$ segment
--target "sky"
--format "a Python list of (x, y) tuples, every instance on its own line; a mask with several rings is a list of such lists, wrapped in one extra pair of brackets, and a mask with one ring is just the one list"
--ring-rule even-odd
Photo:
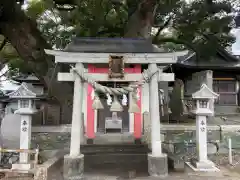
[(236, 38), (235, 44), (234, 42), (232, 45), (232, 52), (234, 55), (238, 55), (239, 57), (240, 53), (240, 27), (238, 28), (234, 28), (231, 32)]

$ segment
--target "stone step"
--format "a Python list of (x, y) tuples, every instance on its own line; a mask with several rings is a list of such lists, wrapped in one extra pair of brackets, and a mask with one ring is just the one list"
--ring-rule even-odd
[(128, 154), (145, 154), (149, 152), (149, 149), (147, 145), (137, 144), (127, 144), (103, 145), (98, 145), (95, 144), (91, 145), (82, 145), (81, 148), (81, 152), (84, 154), (107, 154), (111, 153)]
[(147, 161), (147, 154), (125, 154), (111, 153), (109, 154), (105, 154), (89, 155), (85, 155), (84, 158), (86, 164), (105, 164), (114, 163), (112, 164), (121, 163), (139, 163), (145, 161)]
[(97, 170), (103, 170), (114, 169), (118, 170), (127, 171), (135, 170), (139, 172), (143, 171), (147, 171), (148, 165), (147, 167), (148, 162), (147, 158), (147, 154), (125, 154), (113, 153), (109, 153), (107, 154), (87, 155), (85, 155), (85, 159), (84, 160), (85, 164), (84, 166), (86, 171)]
[(114, 144), (106, 145), (95, 144), (91, 145), (85, 145), (81, 146), (81, 151), (84, 155), (84, 166), (86, 171), (97, 171), (95, 170), (102, 171), (112, 170), (114, 169), (120, 171), (130, 171), (135, 170), (139, 172), (143, 171), (147, 171), (147, 155), (149, 151), (148, 146), (143, 144)]
[(114, 133), (102, 134), (97, 133), (96, 136), (93, 141), (95, 145), (96, 144), (104, 145), (107, 144), (127, 144), (127, 143), (129, 144), (134, 143), (135, 138), (134, 137), (132, 134), (128, 133)]

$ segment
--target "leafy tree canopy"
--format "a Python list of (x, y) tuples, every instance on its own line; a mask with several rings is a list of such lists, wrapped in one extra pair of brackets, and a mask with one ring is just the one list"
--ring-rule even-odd
[[(155, 27), (155, 32), (148, 38), (152, 38), (154, 44), (164, 48), (166, 51), (177, 50), (186, 48), (190, 49), (207, 58), (216, 54), (217, 47), (225, 48), (231, 45), (235, 40), (229, 33), (232, 26), (233, 18), (231, 13), (233, 9), (234, 4), (227, 0), (217, 1), (205, 0), (196, 0), (188, 3), (182, 0), (145, 0), (141, 1), (137, 0), (87, 0), (73, 1), (68, 7), (62, 5), (61, 1), (45, 0), (32, 0), (24, 10), (26, 15), (35, 22), (42, 35), (51, 46), (55, 48), (62, 49), (70, 42), (72, 37), (76, 36), (85, 37), (124, 37), (127, 32), (130, 24), (137, 27), (137, 21), (131, 22), (131, 17), (139, 6), (145, 3), (150, 3), (140, 10), (138, 14), (143, 19), (148, 19), (150, 23), (145, 26)], [(4, 63), (7, 59), (13, 69), (19, 68), (24, 72), (31, 72), (31, 68), (28, 68), (22, 59), (18, 55), (16, 50), (1, 36), (0, 41), (3, 45), (0, 56)], [(145, 36), (141, 33), (137, 33), (132, 36)], [(214, 37), (217, 40), (208, 40), (208, 36)], [(153, 9), (149, 18), (149, 6)]]
[[(232, 24), (233, 18), (231, 15), (233, 8), (231, 2), (236, 0), (192, 0), (189, 4), (184, 0), (28, 0), (29, 3), (26, 9), (24, 4), (24, 0), (0, 0), (0, 36), (0, 62), (9, 64), (12, 70), (19, 70), (25, 73), (34, 73), (44, 84), (48, 89), (47, 93), (49, 97), (55, 99), (60, 104), (62, 112), (61, 117), (63, 121), (70, 123), (72, 110), (71, 107), (73, 87), (71, 83), (62, 83), (57, 81), (57, 72), (62, 71), (63, 67), (55, 64), (53, 57), (45, 54), (44, 49), (55, 48), (62, 49), (70, 42), (72, 37), (76, 36), (87, 37), (140, 37), (152, 39), (153, 43), (169, 51), (187, 48), (197, 52), (197, 54), (205, 57), (204, 59), (216, 55), (216, 51), (223, 49), (231, 45), (234, 40), (229, 34)], [(151, 31), (153, 26), (155, 31)], [(64, 5), (68, 2), (68, 6)]]

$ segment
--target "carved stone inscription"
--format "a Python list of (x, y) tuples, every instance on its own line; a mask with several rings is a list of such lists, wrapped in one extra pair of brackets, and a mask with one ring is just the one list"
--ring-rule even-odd
[(123, 56), (110, 56), (109, 65), (109, 78), (123, 78), (124, 76), (124, 63)]

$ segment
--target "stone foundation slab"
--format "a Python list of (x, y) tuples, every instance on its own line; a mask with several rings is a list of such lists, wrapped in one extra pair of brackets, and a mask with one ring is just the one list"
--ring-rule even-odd
[(64, 180), (79, 180), (83, 179), (84, 167), (84, 156), (82, 153), (81, 155), (72, 157), (73, 156), (65, 155), (64, 158), (64, 165), (63, 170)]
[(29, 163), (27, 164), (12, 164), (12, 170), (19, 170), (26, 171), (30, 170), (35, 166), (33, 164)]
[(168, 174), (168, 161), (167, 154), (163, 154), (160, 156), (153, 156), (152, 154), (148, 154), (148, 172), (150, 176), (157, 177), (166, 177)]
[(216, 172), (220, 171), (215, 165), (213, 162), (209, 161), (205, 162), (186, 162), (187, 167), (188, 171), (201, 172)]

